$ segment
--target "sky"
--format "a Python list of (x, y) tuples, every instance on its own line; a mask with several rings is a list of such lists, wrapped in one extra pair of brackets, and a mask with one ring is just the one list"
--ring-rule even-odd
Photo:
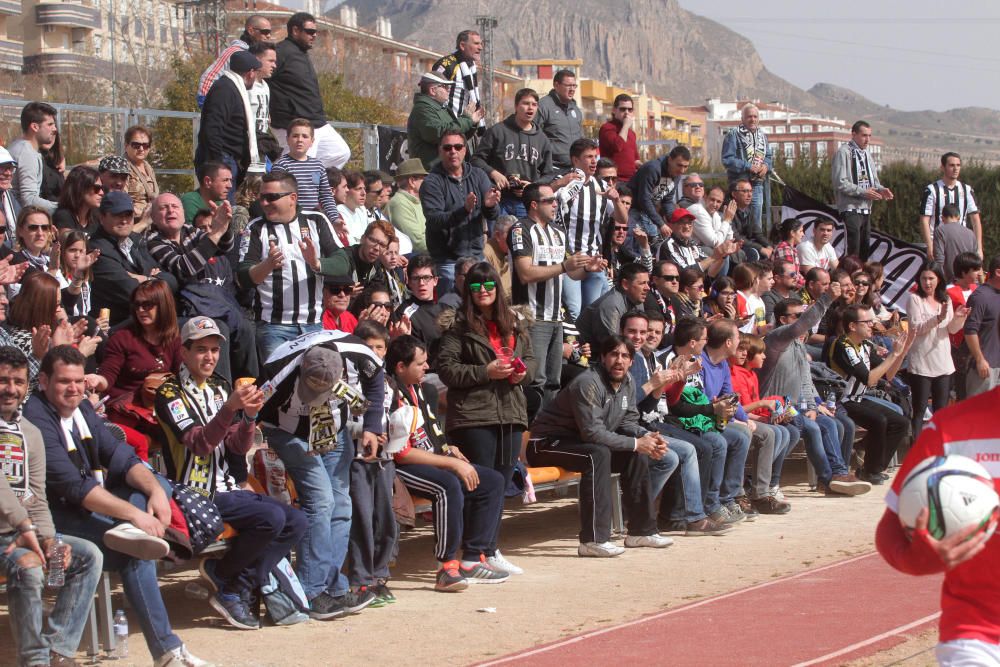
[(1000, 110), (1000, 49), (996, 49), (1000, 27), (1000, 3), (993, 0), (953, 0), (949, 2), (922, 0), (838, 0), (819, 2), (812, 0), (699, 0), (678, 0), (682, 8), (714, 20), (752, 40), (769, 71), (806, 90), (818, 82), (831, 83), (854, 90), (877, 103), (908, 111), (929, 109), (941, 111), (965, 106), (981, 106)]

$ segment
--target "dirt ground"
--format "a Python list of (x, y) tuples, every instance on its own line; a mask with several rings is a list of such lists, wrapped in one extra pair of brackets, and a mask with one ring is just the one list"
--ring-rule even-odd
[[(680, 538), (667, 550), (637, 549), (614, 559), (582, 559), (576, 556), (578, 521), (576, 500), (546, 496), (536, 505), (509, 504), (500, 544), (506, 557), (525, 568), (526, 574), (499, 586), (474, 586), (458, 594), (434, 592), (433, 536), (428, 526), (404, 534), (391, 585), (398, 599), (395, 604), (327, 622), (314, 621), (287, 628), (268, 627), (256, 632), (241, 631), (222, 625), (206, 602), (185, 599), (183, 587), (196, 576), (195, 570), (176, 571), (162, 577), (162, 588), (175, 630), (196, 655), (220, 665), (350, 665), (369, 664), (460, 665), (488, 659), (585, 631), (871, 551), (875, 525), (883, 510), (884, 486), (856, 498), (829, 498), (807, 491), (803, 459), (787, 462), (785, 492), (794, 507), (790, 515), (760, 517), (756, 522), (740, 524), (726, 537)], [(911, 666), (933, 664), (934, 632), (925, 632), (887, 653), (850, 664), (860, 666), (896, 664)], [(116, 665), (148, 665), (151, 661), (135, 619), (131, 618), (130, 657)], [(14, 664), (6, 606), (0, 607), (0, 664)], [(120, 589), (114, 594), (116, 606), (122, 603)]]

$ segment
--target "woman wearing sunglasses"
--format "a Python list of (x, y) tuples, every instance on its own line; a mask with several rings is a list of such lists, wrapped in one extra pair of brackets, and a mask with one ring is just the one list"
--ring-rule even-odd
[[(28, 263), (27, 272), (40, 271), (55, 274), (58, 261), (54, 261), (50, 254), (53, 248), (53, 237), (51, 219), (48, 213), (40, 207), (29, 205), (20, 210), (16, 222), (15, 234), (17, 250), (11, 259), (11, 264)], [(18, 282), (7, 286), (8, 297), (12, 298), (17, 294), (21, 286)]]
[(134, 213), (136, 221), (141, 221), (149, 205), (159, 194), (159, 190), (154, 170), (149, 162), (152, 146), (152, 133), (148, 128), (137, 125), (127, 129), (125, 136), (125, 157), (127, 158), (130, 174), (127, 182), (126, 189), (134, 204)]
[(100, 218), (98, 210), (103, 197), (103, 188), (98, 170), (86, 165), (80, 165), (71, 170), (62, 189), (57, 209), (53, 215), (53, 222), (58, 229), (83, 230), (89, 237), (97, 230), (100, 223)]
[[(530, 383), (535, 367), (527, 326), (512, 309), (502, 290), (498, 273), (489, 263), (481, 262), (472, 266), (466, 275), (464, 296), (458, 311), (446, 310), (439, 321), (443, 330), (437, 360), (437, 370), (441, 380), (449, 389), (446, 418), (448, 441), (460, 446), (469, 462), (496, 470), (505, 476), (505, 488), (509, 485), (520, 454), (522, 435), (527, 427), (527, 407), (524, 389)], [(497, 547), (500, 520), (483, 560), (493, 567), (515, 575), (524, 572), (504, 558)]]

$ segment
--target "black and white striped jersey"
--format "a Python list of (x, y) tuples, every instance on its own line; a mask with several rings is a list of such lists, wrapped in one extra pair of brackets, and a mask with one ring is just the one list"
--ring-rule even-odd
[(604, 196), (605, 188), (602, 182), (592, 175), (587, 181), (575, 180), (557, 191), (559, 217), (567, 234), (567, 248), (569, 255), (583, 252), (591, 256), (601, 255), (602, 243), (602, 229), (613, 213), (614, 207), (613, 201)]
[(252, 220), (242, 235), (240, 249), (240, 267), (259, 263), (267, 256), (272, 241), (278, 245), (284, 256), (284, 264), (256, 286), (253, 307), (255, 320), (275, 324), (312, 324), (322, 322), (323, 277), (313, 271), (304, 260), (299, 243), (309, 237), (318, 245), (320, 257), (329, 257), (337, 251), (338, 245), (334, 238), (329, 220), (321, 213), (313, 211), (300, 211), (296, 219), (289, 223), (272, 223), (261, 217)]
[(560, 322), (562, 274), (541, 282), (526, 283), (517, 272), (517, 257), (529, 257), (535, 266), (549, 266), (561, 264), (566, 259), (566, 234), (557, 223), (542, 224), (527, 218), (521, 218), (510, 230), (508, 240), (511, 255), (512, 287), (512, 300), (514, 304), (527, 304), (537, 321)]
[(925, 189), (922, 201), (921, 215), (930, 217), (930, 231), (932, 235), (941, 221), (941, 211), (946, 204), (955, 204), (959, 209), (961, 222), (971, 228), (968, 216), (979, 211), (974, 196), (974, 191), (972, 187), (959, 181), (954, 186), (950, 188), (940, 179), (934, 183), (928, 185)]

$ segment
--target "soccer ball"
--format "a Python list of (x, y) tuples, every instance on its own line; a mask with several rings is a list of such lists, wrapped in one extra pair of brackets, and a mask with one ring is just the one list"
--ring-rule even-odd
[(929, 457), (920, 462), (905, 479), (899, 495), (898, 515), (903, 527), (913, 529), (920, 509), (929, 508), (928, 534), (939, 541), (972, 525), (980, 527), (974, 534), (985, 533), (988, 538), (992, 535), (1000, 518), (1000, 501), (990, 474), (982, 465), (965, 456), (951, 455)]

